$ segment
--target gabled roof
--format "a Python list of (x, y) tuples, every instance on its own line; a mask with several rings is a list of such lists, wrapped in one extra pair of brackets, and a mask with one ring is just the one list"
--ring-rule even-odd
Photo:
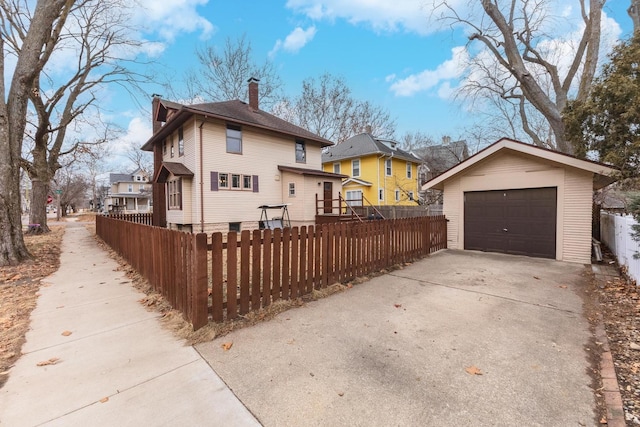
[(396, 148), (392, 148), (399, 144), (394, 141), (379, 139), (374, 138), (370, 133), (361, 133), (345, 140), (341, 143), (329, 148), (326, 152), (322, 154), (322, 163), (328, 163), (352, 158), (356, 158), (372, 154), (398, 158), (416, 163), (422, 163), (421, 159), (406, 151)]
[(352, 184), (360, 185), (370, 187), (373, 185), (372, 183), (361, 179), (355, 178), (349, 178), (342, 182), (343, 187)]
[(295, 173), (296, 174), (310, 176), (317, 176), (321, 177), (343, 179), (348, 177), (346, 175), (338, 174), (330, 172), (326, 172), (322, 170), (312, 169), (293, 167), (283, 165), (279, 165), (278, 170), (285, 172)]
[(154, 111), (154, 120), (167, 121), (141, 148), (146, 151), (152, 151), (154, 143), (162, 140), (179, 127), (192, 116), (197, 115), (219, 119), (238, 124), (251, 126), (276, 132), (285, 135), (299, 138), (317, 143), (324, 147), (333, 145), (332, 142), (302, 128), (261, 110), (254, 110), (247, 103), (237, 100), (189, 105), (184, 105), (169, 101), (159, 100), (157, 111)]
[(163, 162), (155, 177), (154, 182), (160, 183), (164, 183), (167, 179), (170, 174), (181, 177), (193, 177), (194, 173), (189, 170), (186, 166), (180, 163), (170, 162)]
[(109, 180), (110, 184), (120, 183), (121, 182), (134, 182), (132, 174), (113, 173), (109, 173)]
[(588, 160), (579, 159), (573, 156), (506, 138), (502, 138), (493, 144), (480, 151), (467, 159), (427, 182), (422, 187), (423, 191), (432, 188), (440, 190), (444, 189), (444, 182), (463, 172), (470, 167), (479, 163), (499, 152), (514, 152), (556, 163), (562, 166), (576, 168), (594, 173), (593, 188), (598, 189), (606, 186), (615, 181), (611, 176), (616, 172), (616, 169), (601, 163)]

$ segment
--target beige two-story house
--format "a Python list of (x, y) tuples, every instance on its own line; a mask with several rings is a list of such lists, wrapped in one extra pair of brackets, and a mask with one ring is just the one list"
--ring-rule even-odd
[(260, 206), (286, 204), (292, 226), (314, 224), (318, 207), (317, 199), (338, 198), (343, 175), (323, 172), (321, 160), (321, 149), (333, 144), (329, 141), (259, 109), (258, 81), (252, 78), (249, 82), (249, 104), (238, 100), (190, 105), (182, 105), (155, 97), (152, 104), (153, 126), (154, 134), (141, 149), (154, 152), (154, 224), (180, 230), (202, 232), (254, 229), (258, 227), (261, 214)]
[(103, 208), (106, 213), (144, 213), (151, 212), (151, 185), (148, 178), (141, 169), (139, 169), (131, 173), (111, 173), (109, 176), (109, 191), (103, 203)]

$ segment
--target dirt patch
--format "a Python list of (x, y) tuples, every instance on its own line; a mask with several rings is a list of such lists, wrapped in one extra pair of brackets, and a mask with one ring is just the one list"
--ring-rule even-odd
[(25, 243), (29, 251), (33, 255), (33, 259), (17, 266), (0, 267), (0, 387), (2, 387), (8, 378), (9, 370), (21, 354), (20, 350), (24, 342), (25, 335), (29, 327), (31, 311), (35, 308), (37, 298), (42, 279), (55, 272), (59, 268), (60, 248), (64, 230), (64, 226), (51, 226), (51, 232), (44, 234), (24, 235)]

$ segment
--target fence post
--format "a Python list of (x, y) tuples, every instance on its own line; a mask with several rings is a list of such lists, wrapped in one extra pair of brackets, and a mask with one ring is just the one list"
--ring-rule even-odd
[(208, 293), (207, 254), (207, 234), (201, 233), (196, 235), (192, 241), (194, 246), (193, 251), (194, 256), (193, 263), (193, 267), (195, 267), (195, 271), (193, 275), (192, 292), (191, 291), (192, 299), (191, 303), (193, 316), (192, 321), (194, 331), (199, 329), (208, 323)]

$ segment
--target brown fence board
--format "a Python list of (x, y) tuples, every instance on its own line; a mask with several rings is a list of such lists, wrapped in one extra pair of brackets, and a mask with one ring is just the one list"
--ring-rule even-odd
[(257, 311), (261, 306), (261, 250), (262, 246), (261, 239), (261, 230), (253, 230), (252, 238), (251, 242), (252, 264), (251, 293), (251, 311)]
[(271, 243), (272, 239), (272, 232), (269, 228), (264, 231), (263, 261), (262, 266), (262, 290), (261, 294), (263, 299), (262, 306), (266, 307), (271, 304), (271, 278), (272, 258), (271, 253), (273, 244)]
[[(249, 313), (250, 297), (250, 269), (251, 271), (250, 262), (250, 251), (251, 247), (250, 230), (245, 230), (241, 232), (240, 247), (241, 266), (240, 275), (241, 278), (240, 283), (240, 306), (239, 313), (242, 315)], [(231, 298), (230, 294), (227, 298)]]
[(238, 266), (237, 268), (238, 263), (237, 232), (229, 232), (227, 236), (227, 286), (226, 291), (227, 315), (227, 319), (235, 319), (237, 316), (237, 310)]
[(275, 229), (273, 233), (273, 274), (272, 297), (272, 301), (276, 301), (280, 299), (281, 285), (281, 276), (282, 254), (282, 229)]
[(214, 322), (220, 322), (224, 320), (223, 303), (224, 299), (223, 278), (223, 256), (222, 233), (217, 232), (212, 234), (212, 249), (211, 253), (212, 263), (212, 269), (211, 273), (212, 281), (211, 297), (212, 313), (212, 318)]

